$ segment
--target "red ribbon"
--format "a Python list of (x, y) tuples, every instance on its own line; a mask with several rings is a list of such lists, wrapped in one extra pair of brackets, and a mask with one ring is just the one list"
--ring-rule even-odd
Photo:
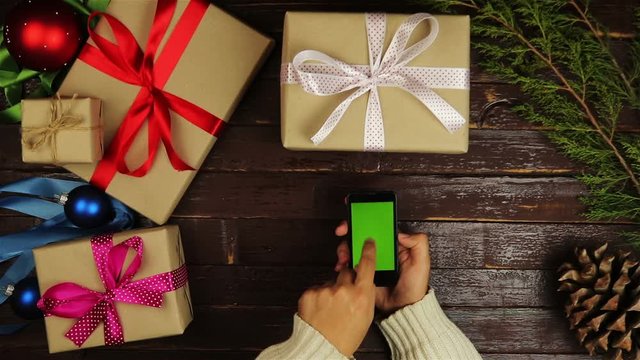
[[(95, 45), (86, 44), (79, 56), (80, 59), (100, 71), (123, 82), (142, 87), (121, 124), (116, 134), (94, 172), (91, 182), (99, 188), (106, 189), (117, 172), (137, 177), (147, 175), (153, 164), (161, 141), (172, 165), (177, 171), (194, 170), (177, 153), (172, 142), (171, 119), (170, 111), (175, 112), (193, 124), (217, 138), (225, 122), (221, 119), (192, 103), (168, 92), (163, 89), (201, 21), (209, 5), (207, 0), (191, 0), (176, 25), (156, 61), (156, 53), (175, 13), (177, 0), (158, 0), (156, 10), (147, 45), (144, 52), (129, 29), (121, 22), (111, 15), (104, 13), (93, 13), (89, 19), (89, 24), (97, 16), (102, 16), (110, 28), (116, 41), (112, 43), (89, 28), (89, 34)], [(147, 158), (139, 168), (132, 170), (126, 165), (126, 156), (145, 121), (148, 123), (148, 150)]]
[[(159, 274), (135, 281), (131, 281), (142, 264), (143, 248), (143, 239), (136, 236), (114, 246), (112, 235), (104, 235), (91, 238), (91, 245), (94, 258), (101, 280), (105, 288), (104, 292), (95, 291), (70, 282), (60, 283), (49, 288), (38, 302), (38, 306), (46, 316), (54, 316), (79, 319), (65, 335), (78, 347), (82, 346), (100, 323), (104, 322), (104, 345), (116, 345), (124, 343), (124, 332), (114, 302), (120, 302), (155, 307), (162, 307), (164, 293), (173, 291), (187, 285), (187, 272), (185, 264), (173, 271)], [(129, 249), (135, 250), (137, 254), (125, 270), (125, 262)]]

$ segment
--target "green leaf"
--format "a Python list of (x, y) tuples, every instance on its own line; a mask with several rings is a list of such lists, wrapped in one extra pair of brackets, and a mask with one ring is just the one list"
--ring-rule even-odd
[(66, 3), (82, 14), (86, 16), (89, 16), (91, 12), (84, 4), (81, 0), (62, 0)]
[(41, 81), (41, 85), (44, 90), (48, 96), (53, 94), (53, 83), (56, 77), (59, 73), (59, 72), (55, 71), (57, 72), (44, 72), (39, 74), (39, 77)]
[(88, 0), (86, 6), (92, 11), (106, 11), (107, 8), (110, 2), (110, 0)]
[(22, 98), (22, 85), (20, 84), (14, 84), (4, 88), (4, 91), (6, 99), (9, 105), (14, 105), (19, 104)]
[(19, 72), (19, 68), (17, 64), (13, 58), (11, 56), (7, 48), (3, 45), (4, 46), (0, 46), (0, 70), (15, 72)]
[(21, 103), (19, 103), (15, 105), (8, 108), (4, 110), (0, 111), (0, 122), (5, 123), (17, 123), (21, 122)]
[(92, 12), (97, 11), (105, 11), (109, 4), (110, 0), (88, 0), (84, 1), (78, 0), (63, 0), (68, 4), (82, 14), (88, 17)]
[(33, 77), (38, 76), (39, 72), (32, 70), (28, 69), (24, 69), (16, 74), (15, 72), (7, 71), (0, 70), (0, 87), (4, 88), (12, 85), (19, 84)]

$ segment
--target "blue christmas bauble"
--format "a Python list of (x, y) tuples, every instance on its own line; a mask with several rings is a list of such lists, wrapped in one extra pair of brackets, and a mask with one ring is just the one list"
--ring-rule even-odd
[(67, 199), (64, 205), (64, 211), (69, 221), (80, 228), (93, 228), (106, 225), (114, 219), (115, 215), (115, 210), (109, 196), (102, 191), (90, 185), (83, 185), (74, 189), (67, 195)]
[(38, 309), (37, 304), (40, 297), (38, 282), (35, 277), (28, 277), (15, 284), (12, 294), (9, 298), (10, 304), (15, 314), (20, 317), (29, 320), (37, 319), (43, 317), (42, 312)]

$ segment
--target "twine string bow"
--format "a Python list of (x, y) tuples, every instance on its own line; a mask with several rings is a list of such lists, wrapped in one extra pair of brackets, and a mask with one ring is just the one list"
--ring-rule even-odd
[[(453, 132), (463, 127), (467, 120), (432, 89), (438, 88), (457, 89), (469, 89), (469, 71), (465, 68), (455, 68), (411, 67), (406, 65), (431, 46), (438, 36), (439, 26), (437, 19), (430, 14), (420, 13), (409, 16), (400, 26), (394, 35), (388, 48), (383, 55), (383, 49), (386, 31), (386, 15), (382, 13), (367, 13), (366, 21), (370, 65), (351, 65), (316, 50), (304, 50), (298, 53), (290, 63), (283, 66), (283, 84), (300, 84), (305, 92), (320, 96), (329, 96), (355, 89), (348, 97), (337, 106), (311, 140), (316, 145), (321, 144), (334, 129), (352, 103), (362, 95), (370, 92), (365, 120), (364, 151), (383, 151), (385, 145), (383, 120), (378, 91), (378, 87), (398, 87), (410, 93), (429, 109), (449, 132)], [(409, 39), (418, 25), (427, 20), (430, 25), (430, 33), (412, 45), (408, 46)]]
[(50, 109), (50, 116), (48, 125), (44, 127), (23, 128), (23, 142), (29, 150), (33, 151), (37, 150), (46, 145), (50, 147), (53, 163), (57, 162), (57, 136), (60, 131), (72, 129), (78, 129), (84, 120), (81, 115), (70, 113), (74, 105), (78, 94), (74, 94), (68, 106), (64, 107), (60, 94), (56, 94), (56, 97), (51, 100)]

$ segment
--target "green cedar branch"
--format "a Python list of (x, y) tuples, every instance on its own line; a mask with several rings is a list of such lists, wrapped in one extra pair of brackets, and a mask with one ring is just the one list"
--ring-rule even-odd
[(601, 29), (601, 25), (592, 17), (588, 15), (588, 5), (584, 4), (584, 9), (576, 0), (569, 0), (569, 4), (573, 7), (584, 23), (592, 33), (594, 37), (600, 44), (603, 50), (607, 52), (612, 63), (615, 67), (628, 92), (631, 96), (630, 102), (635, 103), (637, 100), (637, 95), (630, 81), (610, 49), (604, 41), (603, 36), (607, 33)]
[[(551, 70), (562, 85), (561, 90), (565, 91), (573, 97), (582, 109), (585, 116), (612, 152), (625, 171), (637, 194), (640, 195), (640, 182), (629, 164), (613, 141), (614, 128), (608, 135), (589, 105), (586, 100), (585, 92), (579, 94), (570, 83), (569, 77), (564, 74), (552, 59), (551, 50), (546, 49), (542, 50), (533, 44), (515, 24), (513, 16), (513, 12), (509, 11), (503, 16), (497, 15), (493, 12), (488, 13), (483, 16), (491, 19), (499, 24), (507, 30), (510, 35), (514, 36), (544, 63)], [(474, 0), (466, 1), (458, 1), (452, 2), (458, 5), (465, 6), (477, 11), (483, 10)], [(628, 88), (632, 89), (630, 83)], [(540, 19), (533, 19), (539, 22)], [(575, 1), (569, 1), (571, 4)], [(539, 27), (543, 30), (542, 26)]]
[[(520, 88), (527, 99), (511, 108), (522, 118), (550, 129), (546, 134), (570, 159), (583, 163), (589, 170), (577, 177), (590, 191), (581, 199), (587, 207), (585, 215), (589, 220), (600, 221), (624, 220), (640, 225), (640, 134), (618, 131), (618, 121), (624, 108), (640, 110), (640, 7), (633, 12), (636, 33), (622, 36), (608, 31), (590, 12), (590, 0), (415, 0), (433, 11), (471, 13), (473, 45), (480, 53), (480, 64), (484, 70)], [(640, 232), (623, 234), (630, 242), (640, 246)], [(627, 51), (623, 60), (615, 57), (612, 46)], [(611, 43), (614, 37), (624, 39)]]

